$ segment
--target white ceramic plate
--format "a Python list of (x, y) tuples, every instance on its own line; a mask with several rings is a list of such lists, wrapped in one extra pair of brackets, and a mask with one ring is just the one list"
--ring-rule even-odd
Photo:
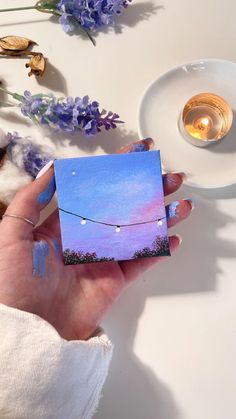
[[(150, 137), (156, 140), (156, 147), (161, 150), (162, 162), (164, 171), (178, 171), (185, 172), (188, 176), (186, 183), (191, 186), (203, 188), (216, 188), (231, 185), (236, 182), (236, 64), (225, 60), (204, 59), (175, 67), (151, 83), (144, 94), (139, 109), (139, 134), (141, 138)], [(231, 106), (234, 112), (234, 121), (230, 133), (219, 143), (207, 148), (198, 148), (186, 142), (182, 137), (178, 128), (178, 122), (182, 109), (189, 98), (201, 92), (212, 92), (225, 98)]]

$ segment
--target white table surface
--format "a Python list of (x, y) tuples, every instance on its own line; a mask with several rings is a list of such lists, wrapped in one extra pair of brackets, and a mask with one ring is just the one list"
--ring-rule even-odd
[[(95, 419), (236, 419), (236, 370), (235, 366), (236, 338), (236, 185), (229, 188), (212, 191), (183, 188), (178, 196), (191, 197), (195, 200), (196, 208), (191, 218), (176, 229), (184, 238), (181, 249), (168, 261), (146, 275), (121, 298), (104, 322), (105, 328), (115, 344), (114, 358)], [(137, 138), (137, 108), (142, 93), (151, 80), (175, 65), (195, 59), (206, 58), (222, 58), (236, 61), (236, 3), (232, 0), (171, 0), (136, 0), (119, 21), (121, 26), (119, 33), (99, 33), (96, 49), (88, 41), (65, 35), (59, 25), (48, 21), (48, 16), (35, 11), (9, 13), (0, 16), (0, 36), (11, 34), (27, 36), (38, 42), (40, 50), (51, 59), (47, 74), (38, 84), (33, 77), (27, 78), (23, 61), (1, 59), (0, 77), (4, 79), (9, 89), (21, 92), (26, 88), (34, 92), (51, 90), (61, 94), (79, 95), (88, 94), (104, 106), (118, 112), (126, 122), (124, 129), (101, 135), (93, 139), (74, 141), (50, 139), (13, 113), (1, 112), (0, 125), (9, 130), (16, 129), (23, 134), (31, 134), (38, 140), (48, 144), (55, 144), (58, 156), (73, 156), (114, 152), (120, 146)], [(33, 4), (33, 0), (1, 1), (2, 7)]]

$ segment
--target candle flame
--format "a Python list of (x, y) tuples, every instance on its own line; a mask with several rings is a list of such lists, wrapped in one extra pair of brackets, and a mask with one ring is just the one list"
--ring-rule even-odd
[(207, 127), (209, 124), (209, 120), (206, 116), (205, 118), (202, 118), (201, 123), (203, 126)]
[(194, 128), (198, 130), (208, 132), (211, 128), (211, 121), (209, 117), (201, 117), (197, 119), (196, 119), (193, 124)]

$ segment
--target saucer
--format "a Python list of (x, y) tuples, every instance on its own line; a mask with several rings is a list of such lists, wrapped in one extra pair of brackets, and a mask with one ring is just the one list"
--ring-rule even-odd
[[(175, 67), (151, 83), (143, 95), (139, 108), (139, 132), (140, 138), (152, 137), (155, 141), (157, 149), (161, 150), (162, 164), (164, 172), (185, 172), (187, 176), (185, 183), (191, 186), (201, 188), (216, 188), (228, 186), (236, 183), (236, 91), (235, 87), (236, 81), (236, 64), (230, 61), (214, 59), (205, 59), (192, 62)], [(214, 93), (224, 98), (233, 109), (234, 119), (232, 127), (229, 133), (222, 141), (207, 148), (196, 147), (188, 143), (181, 135), (178, 124), (181, 112), (187, 101), (193, 96), (204, 92)]]

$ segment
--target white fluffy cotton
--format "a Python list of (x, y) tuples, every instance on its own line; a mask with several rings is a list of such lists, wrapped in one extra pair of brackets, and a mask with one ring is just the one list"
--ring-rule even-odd
[(12, 162), (5, 158), (3, 165), (0, 170), (0, 201), (1, 201), (8, 205), (10, 203), (17, 191), (32, 181), (32, 178), (23, 170), (16, 167)]
[(7, 146), (9, 141), (8, 141), (6, 133), (0, 128), (0, 148), (3, 148)]

